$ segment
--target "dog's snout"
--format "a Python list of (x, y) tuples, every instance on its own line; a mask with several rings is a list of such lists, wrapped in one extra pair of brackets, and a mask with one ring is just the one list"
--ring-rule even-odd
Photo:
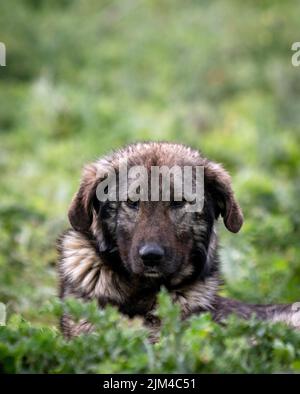
[(142, 259), (145, 265), (153, 265), (157, 263), (163, 258), (165, 254), (164, 250), (159, 244), (153, 243), (147, 243), (142, 246), (139, 250), (139, 255)]

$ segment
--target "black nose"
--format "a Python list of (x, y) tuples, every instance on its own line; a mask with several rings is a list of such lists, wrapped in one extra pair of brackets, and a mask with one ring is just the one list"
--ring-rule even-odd
[(139, 249), (139, 255), (142, 259), (145, 265), (154, 265), (160, 261), (164, 256), (165, 255), (164, 250), (161, 246), (155, 243), (148, 243), (144, 245)]

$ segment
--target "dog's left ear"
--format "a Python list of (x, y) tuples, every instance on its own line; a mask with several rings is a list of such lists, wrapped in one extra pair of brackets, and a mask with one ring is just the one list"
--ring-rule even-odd
[(243, 215), (240, 207), (235, 198), (231, 183), (231, 177), (223, 167), (219, 164), (207, 161), (204, 167), (205, 181), (205, 185), (212, 197), (215, 203), (216, 217), (221, 213), (225, 225), (228, 230), (234, 233), (238, 232), (242, 226), (243, 222)]

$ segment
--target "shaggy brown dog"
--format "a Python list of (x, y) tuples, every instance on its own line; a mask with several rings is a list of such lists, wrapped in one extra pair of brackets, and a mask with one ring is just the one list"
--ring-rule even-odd
[[(81, 183), (69, 209), (69, 219), (72, 226), (59, 240), (60, 257), (58, 266), (60, 279), (60, 298), (72, 296), (86, 300), (97, 299), (100, 308), (109, 303), (118, 307), (121, 312), (131, 317), (142, 316), (148, 324), (157, 324), (152, 314), (155, 308), (157, 294), (162, 285), (167, 288), (174, 302), (179, 303), (184, 318), (193, 313), (210, 311), (218, 322), (232, 312), (247, 319), (254, 313), (260, 318), (281, 321), (298, 326), (297, 311), (290, 305), (250, 305), (217, 296), (219, 284), (219, 264), (217, 238), (215, 230), (215, 222), (221, 216), (227, 229), (234, 233), (239, 231), (243, 222), (243, 216), (232, 189), (230, 176), (220, 165), (212, 162), (201, 156), (199, 152), (180, 144), (148, 142), (130, 145), (85, 167)], [(132, 201), (100, 202), (96, 195), (97, 185), (107, 177), (108, 169), (114, 168), (117, 173), (125, 159), (130, 166), (143, 165), (149, 171), (152, 166), (204, 166), (204, 205), (201, 212), (190, 212), (187, 208), (189, 202), (167, 201)], [(63, 333), (68, 337), (90, 330), (91, 326), (85, 321), (75, 324), (68, 316), (63, 316), (61, 324)]]

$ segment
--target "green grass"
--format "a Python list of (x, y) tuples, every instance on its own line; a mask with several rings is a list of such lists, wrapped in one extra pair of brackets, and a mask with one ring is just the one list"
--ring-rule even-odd
[(70, 300), (64, 305), (54, 301), (48, 304), (46, 309), (58, 317), (64, 309), (79, 319), (83, 316), (95, 324), (95, 331), (89, 335), (83, 335), (66, 342), (54, 328), (33, 326), (16, 315), (11, 317), (7, 328), (0, 328), (0, 371), (7, 373), (167, 373), (232, 373), (258, 373), (299, 372), (300, 368), (299, 334), (279, 324), (258, 323), (254, 320), (240, 321), (231, 317), (224, 328), (213, 322), (208, 314), (191, 318), (185, 322), (181, 321), (178, 307), (173, 305), (166, 292), (162, 292), (159, 297), (158, 315), (163, 321), (159, 342), (153, 345), (149, 344), (146, 333), (138, 320), (129, 321), (120, 315), (114, 308), (110, 307), (99, 312), (96, 302), (86, 305)]

